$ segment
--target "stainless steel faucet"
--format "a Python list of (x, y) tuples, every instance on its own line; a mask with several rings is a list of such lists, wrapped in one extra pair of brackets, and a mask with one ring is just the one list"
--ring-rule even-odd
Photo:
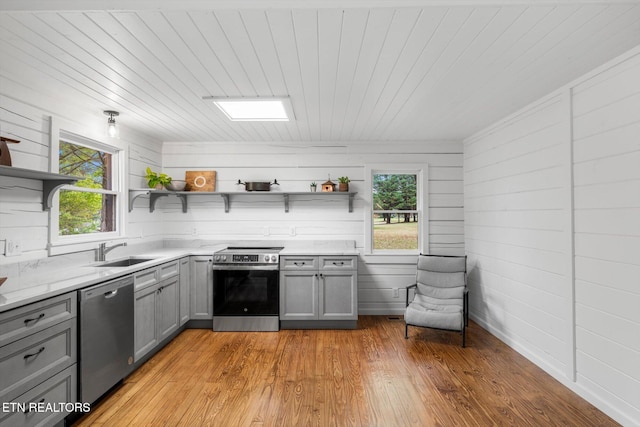
[(96, 251), (96, 261), (105, 261), (106, 259), (106, 254), (112, 250), (118, 247), (123, 246), (127, 246), (127, 242), (123, 242), (109, 247), (106, 246), (106, 243), (101, 243)]

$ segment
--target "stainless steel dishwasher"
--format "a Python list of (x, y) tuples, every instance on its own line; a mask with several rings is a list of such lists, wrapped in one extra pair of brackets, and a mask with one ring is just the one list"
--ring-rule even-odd
[(91, 287), (79, 291), (80, 317), (80, 398), (82, 402), (92, 403), (132, 371), (133, 366), (134, 344), (134, 309), (133, 276), (128, 276)]

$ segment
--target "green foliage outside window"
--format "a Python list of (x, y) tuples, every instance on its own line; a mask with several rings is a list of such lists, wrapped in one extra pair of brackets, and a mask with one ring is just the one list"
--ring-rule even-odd
[[(397, 211), (417, 209), (417, 184), (416, 175), (402, 174), (395, 174), (381, 175), (375, 174), (373, 180), (373, 192), (374, 210), (392, 210)], [(401, 217), (404, 222), (413, 222), (417, 221), (417, 214), (407, 213), (381, 213), (386, 223), (391, 223), (392, 217), (396, 217), (399, 223)]]
[(418, 248), (419, 220), (417, 209), (417, 176), (413, 174), (373, 174), (373, 250), (413, 250)]
[[(115, 196), (98, 192), (65, 190), (60, 192), (59, 213), (59, 235), (69, 235), (86, 234), (110, 231), (114, 230), (114, 216)], [(61, 174), (83, 178), (76, 183), (76, 187), (103, 190), (111, 190), (112, 185), (111, 154), (60, 140), (59, 155), (59, 170)]]

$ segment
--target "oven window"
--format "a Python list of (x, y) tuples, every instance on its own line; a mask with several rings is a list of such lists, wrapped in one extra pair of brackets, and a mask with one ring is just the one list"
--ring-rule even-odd
[(261, 315), (277, 315), (279, 311), (279, 291), (278, 286), (279, 272), (275, 270), (268, 271), (258, 270), (223, 270), (214, 272), (214, 315), (250, 316)]

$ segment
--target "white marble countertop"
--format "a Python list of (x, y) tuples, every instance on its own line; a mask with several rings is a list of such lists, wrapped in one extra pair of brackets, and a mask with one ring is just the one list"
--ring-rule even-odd
[[(126, 267), (102, 267), (98, 265), (117, 261), (126, 257), (114, 258), (104, 262), (95, 262), (75, 267), (52, 271), (47, 271), (8, 278), (0, 288), (0, 313), (28, 304), (124, 276), (171, 261), (187, 256), (212, 255), (215, 251), (223, 249), (228, 245), (222, 244), (196, 248), (179, 248), (157, 249), (137, 253), (132, 257), (139, 258), (151, 258), (153, 260)], [(315, 242), (287, 242), (280, 255), (358, 255), (358, 251), (347, 243), (313, 241)]]
[[(41, 300), (131, 274), (137, 271), (152, 267), (186, 256), (199, 254), (200, 250), (172, 249), (161, 249), (135, 255), (136, 258), (154, 258), (149, 261), (126, 267), (100, 267), (99, 264), (112, 262), (122, 258), (111, 259), (101, 263), (94, 263), (61, 270), (38, 273), (15, 277), (9, 277), (5, 283), (0, 287), (0, 313), (20, 306)], [(213, 254), (210, 250), (207, 254)]]

